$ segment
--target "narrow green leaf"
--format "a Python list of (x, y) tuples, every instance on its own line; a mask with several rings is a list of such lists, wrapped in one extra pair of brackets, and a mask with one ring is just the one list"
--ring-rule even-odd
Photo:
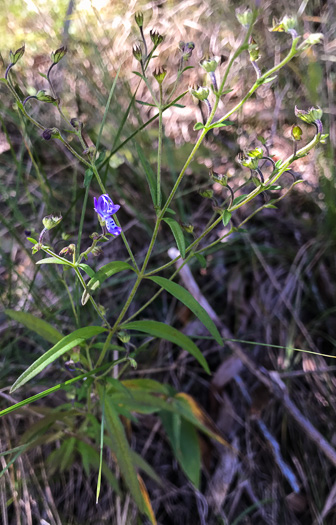
[(68, 266), (72, 267), (73, 265), (68, 261), (62, 258), (60, 259), (53, 257), (47, 257), (36, 262), (37, 265), (48, 264), (56, 264)]
[(235, 123), (235, 122), (228, 120), (223, 120), (225, 121), (218, 122), (213, 124), (208, 127), (209, 131), (211, 129), (225, 127), (230, 125), (234, 125)]
[[(201, 458), (199, 440), (195, 426), (191, 423), (178, 415), (165, 411), (160, 411), (160, 418), (168, 437), (175, 455), (184, 472), (194, 485), (194, 486), (199, 489), (201, 465)], [(176, 434), (174, 431), (174, 421), (178, 417), (179, 425), (178, 439), (176, 439)]]
[[(95, 469), (99, 470), (99, 461), (100, 461), (98, 452), (89, 444), (83, 441), (77, 440), (77, 448), (81, 456), (85, 471), (89, 476), (89, 467), (91, 466)], [(108, 466), (104, 460), (102, 463), (102, 472), (107, 481), (113, 489), (119, 495), (121, 495), (117, 479)]]
[(4, 311), (10, 318), (22, 324), (42, 337), (47, 341), (53, 344), (57, 343), (59, 341), (63, 338), (63, 335), (49, 323), (29, 313), (25, 312), (21, 312), (13, 310), (8, 309)]
[(30, 237), (25, 238), (30, 242), (35, 245), (36, 244), (39, 242), (35, 239)]
[(153, 104), (139, 100), (136, 100), (136, 102), (142, 105), (147, 106), (154, 107), (158, 107), (154, 104)]
[(171, 106), (180, 108), (184, 108), (187, 106), (179, 104), (178, 104), (174, 104)]
[(51, 363), (66, 352), (87, 339), (106, 331), (106, 328), (95, 326), (91, 326), (79, 329), (64, 337), (50, 349), (36, 360), (31, 366), (22, 373), (12, 386), (10, 392), (12, 393), (29, 381), (38, 374)]
[(143, 75), (136, 71), (132, 71), (132, 73), (138, 76), (142, 79), (144, 79)]
[[(119, 66), (115, 77), (111, 87), (108, 99), (106, 104), (102, 121), (100, 127), (96, 143), (96, 151), (100, 150), (99, 149), (102, 134), (103, 130), (106, 120), (112, 98), (114, 92), (118, 77), (120, 72), (121, 66)], [(97, 164), (99, 163), (99, 159), (97, 159)]]
[(233, 200), (232, 205), (234, 205), (238, 204), (244, 200), (248, 195), (249, 194), (243, 194), (237, 197)]
[(207, 267), (207, 263), (206, 259), (202, 254), (196, 253), (195, 252), (194, 256), (198, 261), (203, 269)]
[(205, 128), (204, 124), (200, 122), (198, 122), (195, 124), (193, 129), (196, 131), (200, 130)]
[(185, 241), (182, 229), (177, 221), (171, 218), (163, 218), (163, 220), (167, 223), (171, 230), (174, 236), (176, 243), (178, 249), (183, 259), (184, 257), (185, 259)]
[(88, 265), (84, 263), (82, 263), (78, 265), (89, 277), (94, 278), (96, 276), (96, 272)]
[(223, 345), (223, 341), (221, 336), (213, 321), (207, 312), (191, 294), (190, 292), (180, 285), (174, 282), (162, 277), (155, 276), (148, 278), (163, 288), (180, 301), (191, 310), (194, 314), (203, 324), (208, 330), (213, 337), (214, 337), (218, 344)]
[(227, 226), (231, 219), (232, 214), (227, 210), (226, 211), (225, 209), (223, 214), (222, 219), (224, 226)]
[(123, 328), (127, 330), (134, 330), (147, 333), (148, 334), (158, 338), (167, 340), (181, 347), (194, 356), (208, 374), (211, 374), (207, 363), (203, 355), (193, 341), (187, 336), (176, 329), (164, 323), (150, 320), (148, 321), (136, 321), (124, 324)]
[(87, 284), (86, 290), (83, 293), (81, 303), (83, 305), (85, 305), (89, 299), (90, 295), (108, 278), (118, 272), (125, 270), (130, 270), (134, 271), (134, 268), (129, 264), (125, 262), (121, 261), (114, 261), (103, 266), (94, 276)]
[(152, 199), (154, 206), (156, 205), (156, 177), (144, 153), (142, 149), (138, 143), (136, 143), (136, 147), (138, 156), (141, 164), (145, 173), (146, 178), (150, 191)]
[[(115, 455), (121, 472), (130, 492), (141, 512), (144, 512), (144, 503), (140, 488), (138, 479), (136, 474), (132, 457), (132, 453), (126, 436), (124, 428), (114, 407), (113, 398), (106, 395), (105, 400), (105, 419), (113, 449)], [(98, 384), (98, 391), (100, 399), (103, 399), (103, 387)]]
[(101, 479), (102, 471), (103, 457), (104, 435), (105, 413), (105, 388), (103, 385), (102, 413), (101, 421), (100, 438), (100, 444), (99, 465), (98, 476), (96, 492), (96, 504), (98, 503), (101, 486)]

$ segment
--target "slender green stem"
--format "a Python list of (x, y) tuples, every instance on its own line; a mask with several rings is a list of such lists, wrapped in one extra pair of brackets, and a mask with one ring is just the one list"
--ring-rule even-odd
[(162, 120), (162, 83), (159, 86), (160, 91), (159, 106), (159, 123), (158, 140), (158, 144), (157, 167), (157, 188), (156, 205), (159, 210), (161, 207), (161, 174), (162, 152), (163, 125)]
[(65, 277), (62, 281), (66, 289), (69, 299), (71, 306), (75, 319), (77, 327), (79, 327), (79, 321), (75, 306), (72, 296), (72, 295), (66, 282), (66, 281)]
[(95, 368), (99, 367), (100, 365), (103, 361), (109, 346), (111, 340), (114, 332), (110, 331), (106, 339), (101, 353), (96, 363)]

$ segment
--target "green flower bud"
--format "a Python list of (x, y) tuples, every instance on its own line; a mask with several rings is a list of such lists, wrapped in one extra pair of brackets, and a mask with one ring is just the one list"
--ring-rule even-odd
[(256, 170), (258, 167), (258, 161), (259, 159), (255, 157), (253, 158), (248, 155), (248, 154), (241, 152), (240, 152), (237, 157), (237, 160), (242, 166), (250, 168), (252, 170)]
[(307, 49), (313, 45), (320, 44), (321, 44), (324, 37), (325, 36), (321, 33), (312, 33), (314, 34), (310, 34), (300, 45), (298, 49), (303, 50)]
[(302, 130), (299, 126), (295, 125), (294, 124), (291, 130), (291, 135), (293, 140), (296, 141), (300, 141), (302, 137)]
[(249, 42), (248, 51), (249, 51), (250, 59), (253, 62), (255, 62), (259, 60), (260, 56), (259, 52), (259, 48), (255, 40), (254, 40), (251, 35)]
[(273, 21), (273, 26), (270, 30), (270, 31), (275, 32), (282, 32), (293, 33), (294, 30), (296, 34), (297, 21), (296, 17), (292, 16), (285, 15), (282, 20), (278, 23), (274, 20)]
[(125, 343), (129, 343), (130, 339), (130, 335), (127, 331), (123, 330), (120, 330), (117, 334), (118, 338), (121, 342), (125, 344)]
[(228, 183), (228, 176), (226, 175), (218, 174), (214, 172), (211, 172), (210, 175), (213, 181), (219, 183), (221, 186), (226, 187)]
[(46, 94), (46, 91), (44, 90), (40, 90), (36, 95), (37, 100), (44, 102), (50, 103), (57, 104), (57, 99), (56, 99), (50, 95)]
[(213, 190), (205, 190), (203, 191), (199, 191), (199, 195), (204, 198), (212, 198), (213, 196), (213, 192), (214, 194)]
[(258, 147), (252, 150), (249, 150), (247, 153), (248, 156), (254, 159), (261, 159), (264, 155), (263, 149), (260, 147)]
[(128, 357), (128, 359), (132, 367), (132, 368), (136, 369), (137, 367), (137, 362), (135, 361), (136, 360), (130, 357)]
[(54, 64), (58, 64), (63, 57), (64, 57), (67, 52), (67, 50), (66, 46), (62, 46), (55, 51), (51, 53), (51, 59)]
[(235, 12), (237, 18), (241, 25), (247, 28), (250, 26), (253, 21), (253, 13), (251, 9), (247, 8), (237, 8)]
[(14, 53), (11, 51), (10, 52), (10, 61), (12, 65), (15, 65), (22, 57), (25, 51), (25, 46), (24, 44), (21, 48), (17, 49)]
[(155, 47), (156, 47), (162, 43), (164, 39), (164, 36), (160, 35), (157, 30), (150, 30), (150, 37)]
[(194, 230), (194, 226), (192, 224), (180, 223), (182, 228), (188, 233), (192, 234)]
[(160, 85), (161, 85), (167, 73), (167, 71), (164, 67), (160, 67), (156, 69), (155, 69), (153, 73), (154, 78), (155, 78)]
[(321, 108), (316, 108), (312, 107), (307, 110), (307, 111), (303, 110), (299, 110), (295, 105), (295, 115), (305, 122), (309, 124), (316, 124), (317, 121), (320, 121), (323, 114), (323, 112)]
[(206, 57), (207, 58), (203, 58), (200, 62), (200, 66), (208, 73), (214, 72), (217, 68), (218, 64), (218, 62), (213, 56), (212, 58)]
[(61, 222), (63, 216), (49, 215), (42, 219), (42, 222), (46, 230), (50, 230), (55, 227)]
[(42, 244), (40, 243), (35, 244), (32, 248), (32, 253), (33, 255), (39, 251), (40, 251), (40, 250), (42, 246)]
[(137, 12), (135, 15), (135, 21), (139, 28), (142, 28), (143, 26), (143, 13), (141, 12)]
[(202, 101), (207, 99), (209, 95), (209, 89), (205, 87), (198, 86), (197, 89), (195, 89), (190, 87), (189, 90), (190, 94), (192, 95), (199, 100), (201, 100)]
[(142, 61), (142, 52), (141, 48), (138, 44), (134, 44), (132, 49), (133, 55), (136, 59), (137, 60), (140, 62)]

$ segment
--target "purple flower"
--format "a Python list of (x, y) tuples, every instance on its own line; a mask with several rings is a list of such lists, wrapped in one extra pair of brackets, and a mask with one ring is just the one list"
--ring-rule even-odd
[(111, 215), (115, 214), (119, 210), (120, 206), (113, 203), (112, 199), (106, 194), (102, 194), (98, 199), (94, 198), (94, 208), (96, 212), (106, 223), (106, 228), (108, 232), (116, 236), (121, 233), (121, 228), (117, 226)]

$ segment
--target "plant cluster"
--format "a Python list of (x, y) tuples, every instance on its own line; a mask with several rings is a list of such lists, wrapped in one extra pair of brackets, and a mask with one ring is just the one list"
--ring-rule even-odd
[[(134, 421), (133, 413), (158, 413), (170, 439), (177, 458), (186, 474), (195, 485), (199, 485), (200, 473), (189, 464), (180, 446), (186, 433), (194, 450), (199, 453), (196, 429), (221, 442), (225, 442), (192, 397), (157, 381), (146, 379), (124, 380), (128, 367), (137, 367), (137, 358), (152, 338), (164, 339), (185, 350), (195, 358), (206, 373), (210, 373), (209, 366), (200, 350), (191, 338), (165, 323), (146, 318), (145, 310), (164, 290), (188, 307), (204, 325), (218, 345), (223, 345), (223, 338), (211, 317), (188, 290), (173, 280), (194, 256), (204, 261), (204, 254), (235, 232), (240, 231), (249, 220), (265, 208), (273, 207), (299, 183), (291, 169), (295, 161), (309, 154), (312, 149), (326, 141), (321, 122), (322, 109), (312, 107), (306, 111), (295, 108), (295, 115), (306, 123), (315, 127), (315, 134), (311, 140), (298, 149), (303, 131), (298, 125), (292, 127), (293, 152), (288, 158), (274, 161), (265, 144), (241, 153), (237, 161), (250, 172), (250, 179), (254, 186), (249, 193), (241, 193), (246, 183), (233, 188), (225, 174), (210, 173), (210, 183), (217, 182), (223, 187), (223, 200), (213, 204), (213, 215), (199, 235), (194, 234), (193, 224), (181, 224), (176, 218), (172, 206), (187, 171), (208, 133), (214, 129), (234, 125), (230, 119), (261, 86), (274, 80), (281, 69), (311, 46), (320, 42), (323, 35), (313, 34), (302, 40), (297, 31), (297, 21), (287, 15), (271, 29), (290, 34), (291, 44), (289, 52), (277, 65), (265, 71), (259, 68), (260, 51), (254, 35), (254, 27), (258, 14), (257, 10), (244, 9), (237, 12), (237, 17), (243, 28), (242, 41), (224, 68), (217, 57), (205, 56), (199, 64), (206, 74), (204, 84), (191, 87), (176, 96), (195, 46), (193, 42), (179, 42), (180, 58), (175, 81), (169, 90), (165, 90), (165, 78), (171, 73), (165, 66), (156, 67), (150, 76), (149, 68), (165, 37), (151, 29), (149, 44), (144, 35), (144, 18), (141, 12), (134, 16), (141, 38), (133, 47), (133, 54), (140, 67), (135, 73), (146, 86), (152, 98), (151, 103), (141, 102), (156, 109), (158, 132), (156, 177), (150, 169), (146, 172), (149, 198), (147, 206), (153, 211), (154, 221), (152, 236), (141, 266), (116, 215), (121, 206), (114, 203), (100, 175), (101, 169), (110, 160), (100, 149), (100, 140), (118, 78), (117, 74), (111, 88), (96, 145), (89, 145), (82, 122), (68, 116), (54, 87), (52, 76), (68, 50), (64, 46), (51, 53), (51, 64), (45, 76), (50, 93), (43, 89), (23, 99), (12, 79), (12, 70), (24, 54), (24, 46), (10, 54), (10, 62), (1, 81), (10, 91), (21, 114), (41, 131), (41, 139), (47, 141), (58, 140), (86, 168), (84, 184), (86, 190), (77, 243), (71, 243), (58, 253), (47, 241), (47, 232), (57, 227), (62, 219), (61, 215), (52, 214), (43, 218), (43, 228), (38, 238), (28, 237), (34, 254), (42, 252), (48, 256), (37, 261), (38, 265), (57, 264), (82, 287), (81, 306), (91, 303), (94, 323), (99, 318), (99, 325), (82, 326), (65, 336), (43, 321), (35, 319), (40, 331), (53, 346), (27, 368), (12, 385), (11, 392), (15, 392), (60, 357), (69, 354), (68, 369), (74, 372), (79, 368), (81, 372), (72, 378), (2, 411), (1, 416), (75, 383), (82, 383), (83, 399), (87, 399), (86, 422), (79, 430), (75, 440), (65, 440), (58, 454), (69, 453), (68, 447), (75, 447), (76, 440), (87, 445), (77, 448), (90, 457), (89, 463), (95, 467), (98, 452), (97, 502), (99, 498), (102, 474), (107, 472), (103, 457), (104, 446), (110, 447), (114, 454), (120, 471), (137, 506), (155, 524), (155, 519), (145, 484), (136, 470), (143, 468), (141, 460), (130, 447), (121, 417)], [(180, 107), (179, 102), (188, 93), (206, 107), (208, 112), (206, 122), (195, 122), (194, 130), (200, 132), (167, 197), (162, 193), (163, 113), (170, 107)], [(115, 319), (111, 319), (95, 298), (95, 293), (109, 277), (120, 272), (127, 272), (135, 278), (132, 289)], [(227, 87), (230, 69), (243, 52), (248, 52), (256, 78), (244, 97), (231, 109), (220, 115), (221, 101), (232, 89)], [(159, 267), (150, 267), (154, 250), (164, 222), (170, 228), (179, 254)], [(96, 271), (89, 265), (90, 257), (101, 253), (106, 241), (121, 237), (128, 255), (127, 260), (109, 262)], [(85, 225), (85, 214), (90, 186), (95, 183), (98, 190), (93, 205), (101, 230), (90, 234), (92, 242), (83, 252), (81, 238)], [(63, 130), (53, 126), (45, 127), (31, 115), (28, 108), (34, 103), (48, 103), (56, 107), (66, 126)], [(139, 288), (145, 281), (158, 288), (151, 298), (129, 317), (129, 309)], [(261, 194), (265, 201), (258, 206), (238, 225), (232, 222), (233, 213), (257, 199)], [(294, 181), (280, 197), (268, 199), (278, 187), (279, 179), (286, 173), (293, 175)], [(83, 435), (90, 425), (93, 417), (102, 431), (89, 446)], [(6, 314), (30, 327), (34, 316), (10, 310)], [(213, 242), (207, 242), (209, 234), (220, 226), (227, 229)], [(74, 417), (83, 418), (83, 405), (72, 412)], [(137, 342), (139, 333), (151, 338), (143, 344)], [(206, 198), (214, 198), (210, 188), (200, 194)], [(78, 146), (69, 141), (68, 136), (76, 137)], [(193, 241), (186, 241), (186, 234), (193, 234)], [(136, 99), (135, 91), (128, 112)], [(109, 473), (118, 490), (117, 480)], [(141, 128), (129, 138), (136, 137)]]

